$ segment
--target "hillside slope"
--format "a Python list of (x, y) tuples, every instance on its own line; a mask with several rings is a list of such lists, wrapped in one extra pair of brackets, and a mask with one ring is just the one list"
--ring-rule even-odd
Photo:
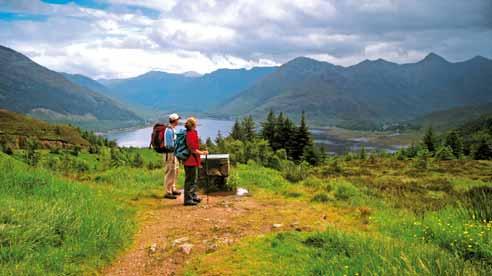
[(43, 145), (47, 147), (58, 146), (64, 147), (77, 145), (80, 146), (88, 146), (89, 142), (82, 137), (80, 132), (76, 128), (65, 125), (53, 125), (27, 116), (1, 109), (0, 110), (0, 140), (1, 142), (15, 148), (23, 147), (22, 144), (29, 139), (33, 139), (40, 142)]
[(435, 54), (430, 54), (420, 62), (408, 64), (396, 64), (381, 59), (373, 61), (368, 60), (347, 68), (306, 58), (297, 58), (283, 65), (277, 70), (238, 95), (219, 109), (219, 113), (232, 115), (263, 114), (270, 109), (285, 112), (292, 116), (298, 116), (304, 109), (309, 117), (317, 123), (325, 124), (334, 124), (355, 121), (363, 121), (382, 122), (408, 120), (427, 113), (467, 105), (474, 105), (492, 101), (492, 61), (482, 57), (477, 57), (464, 62), (452, 63)]
[(471, 121), (477, 120), (483, 116), (492, 116), (492, 102), (487, 104), (477, 105), (461, 107), (454, 108), (446, 110), (433, 112), (420, 117), (410, 122), (410, 125), (422, 128), (425, 128), (431, 126), (437, 130), (446, 130), (459, 127)]
[(93, 121), (97, 120), (116, 121), (140, 121), (139, 117), (116, 102), (105, 96), (73, 83), (60, 74), (50, 70), (35, 63), (25, 56), (11, 49), (0, 46), (0, 108), (5, 108), (17, 112), (28, 114), (45, 119), (56, 121)]

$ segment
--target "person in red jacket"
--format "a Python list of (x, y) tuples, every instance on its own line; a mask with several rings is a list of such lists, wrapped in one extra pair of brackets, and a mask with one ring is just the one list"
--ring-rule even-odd
[(199, 142), (198, 133), (196, 129), (197, 121), (194, 117), (189, 117), (185, 123), (186, 133), (186, 142), (189, 149), (191, 153), (187, 160), (186, 159), (183, 163), (185, 170), (184, 200), (184, 205), (196, 205), (202, 200), (197, 196), (196, 192), (198, 173), (198, 168), (200, 167), (201, 163), (200, 155), (207, 155), (209, 151), (201, 151), (199, 148)]

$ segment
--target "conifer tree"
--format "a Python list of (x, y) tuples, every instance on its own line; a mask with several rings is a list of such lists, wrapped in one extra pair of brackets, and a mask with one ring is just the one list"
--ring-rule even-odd
[(282, 148), (286, 149), (288, 157), (293, 160), (293, 153), (296, 149), (297, 146), (296, 137), (297, 130), (295, 125), (286, 115), (283, 123), (280, 129), (280, 133)]
[(243, 135), (243, 130), (241, 125), (238, 119), (237, 118), (233, 126), (232, 130), (231, 135), (230, 135), (233, 139), (242, 141), (244, 136)]
[(283, 113), (281, 111), (277, 117), (275, 121), (273, 135), (272, 139), (271, 144), (272, 149), (275, 151), (279, 149), (284, 148), (285, 144), (283, 143), (284, 137), (282, 137), (282, 131), (285, 120)]
[(463, 141), (459, 134), (458, 135), (457, 131), (454, 130), (449, 133), (448, 134), (445, 139), (445, 145), (450, 147), (452, 149), (453, 153), (456, 158), (460, 158), (463, 154)]
[(436, 149), (436, 138), (434, 133), (432, 127), (429, 127), (426, 132), (423, 138), (423, 143), (425, 147), (429, 152), (434, 153)]
[(270, 110), (265, 121), (261, 123), (262, 127), (262, 128), (260, 133), (262, 138), (268, 141), (270, 145), (272, 145), (274, 141), (275, 129), (276, 121), (277, 119), (275, 115), (272, 110)]
[(222, 134), (220, 130), (218, 130), (215, 140), (215, 144), (218, 145), (223, 142), (223, 138), (224, 139)]
[(300, 125), (299, 126), (296, 130), (295, 137), (295, 144), (293, 148), (292, 154), (292, 158), (297, 161), (301, 160), (304, 154), (306, 148), (312, 145), (312, 139), (307, 125), (305, 116), (305, 112), (303, 110), (301, 117)]
[(243, 141), (253, 141), (256, 137), (256, 125), (254, 121), (252, 116), (251, 115), (244, 118), (241, 124), (242, 134)]

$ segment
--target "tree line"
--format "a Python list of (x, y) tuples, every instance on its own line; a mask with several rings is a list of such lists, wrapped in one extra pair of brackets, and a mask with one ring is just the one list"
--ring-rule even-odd
[(479, 160), (492, 160), (492, 117), (483, 117), (467, 123), (460, 128), (454, 129), (440, 135), (436, 134), (432, 127), (427, 128), (425, 133), (420, 143), (411, 146), (400, 151), (401, 154), (409, 158), (424, 154), (434, 157), (441, 160), (447, 160), (469, 158)]
[[(295, 163), (307, 162), (312, 165), (316, 165), (320, 163), (325, 155), (323, 149), (315, 145), (303, 112), (298, 126), (288, 117), (282, 113), (276, 114), (271, 110), (264, 121), (260, 123), (258, 128), (252, 116), (247, 116), (241, 119), (236, 120), (229, 135), (225, 137), (219, 132), (214, 143), (211, 139), (207, 139), (206, 146), (216, 152), (232, 152), (233, 157), (239, 162), (245, 163), (250, 159), (255, 160), (262, 159), (259, 155), (264, 156), (275, 156), (281, 159), (285, 159)], [(230, 146), (234, 144), (235, 148)]]

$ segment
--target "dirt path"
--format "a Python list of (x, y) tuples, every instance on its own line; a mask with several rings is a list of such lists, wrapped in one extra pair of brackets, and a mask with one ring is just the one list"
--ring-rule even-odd
[[(132, 247), (125, 252), (109, 267), (103, 271), (103, 275), (182, 275), (185, 264), (193, 257), (215, 251), (232, 244), (245, 236), (257, 235), (274, 231), (285, 231), (289, 230), (306, 231), (325, 228), (329, 224), (335, 224), (342, 225), (346, 223), (340, 211), (325, 207), (315, 206), (301, 202), (282, 199), (245, 197), (238, 197), (234, 195), (215, 195), (209, 197), (209, 204), (204, 196), (202, 205), (190, 207), (182, 205), (182, 198), (175, 200), (154, 199), (149, 203), (150, 209), (143, 217)], [(186, 247), (191, 248), (191, 252), (186, 253)]]

